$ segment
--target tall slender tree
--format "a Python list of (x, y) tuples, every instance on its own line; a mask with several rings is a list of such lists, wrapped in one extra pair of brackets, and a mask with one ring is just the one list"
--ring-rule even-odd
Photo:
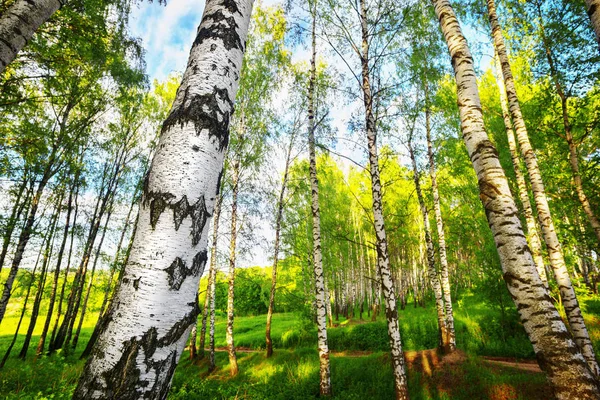
[(497, 150), (489, 139), (485, 130), (473, 59), (451, 4), (448, 0), (432, 0), (450, 55), (455, 75), (462, 134), (470, 158), (478, 178), (480, 195), (500, 258), (505, 281), (517, 308), (522, 322), (536, 353), (540, 366), (547, 375), (558, 399), (578, 398), (585, 399), (599, 398), (600, 394), (598, 382), (566, 328), (538, 274), (519, 220), (516, 205), (513, 199), (503, 170), (499, 162)]
[(502, 31), (498, 19), (494, 0), (487, 0), (488, 15), (492, 29), (494, 45), (500, 61), (510, 110), (522, 155), (526, 164), (543, 236), (552, 268), (560, 290), (561, 297), (570, 328), (573, 333), (575, 341), (581, 350), (589, 365), (594, 375), (599, 376), (600, 370), (594, 351), (565, 262), (562, 248), (555, 229), (534, 150), (530, 143), (524, 119), (522, 114), (509, 59), (504, 42)]
[(139, 220), (130, 257), (110, 311), (110, 319), (100, 334), (74, 395), (74, 399), (105, 398), (136, 399), (141, 397), (166, 398), (176, 364), (198, 314), (197, 295), (198, 283), (207, 259), (206, 247), (209, 217), (212, 213), (217, 195), (224, 154), (228, 141), (228, 123), (233, 107), (252, 7), (252, 0), (209, 0), (206, 4), (203, 17), (190, 53), (188, 64), (171, 111), (163, 126), (159, 143), (144, 185)]

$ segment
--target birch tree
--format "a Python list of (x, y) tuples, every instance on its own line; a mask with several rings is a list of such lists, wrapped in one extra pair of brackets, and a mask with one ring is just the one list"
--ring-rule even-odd
[(441, 29), (447, 44), (455, 75), (462, 133), (464, 141), (479, 182), (480, 195), (501, 261), (504, 278), (519, 313), (521, 320), (535, 350), (540, 366), (547, 375), (558, 399), (579, 398), (597, 398), (600, 394), (598, 383), (577, 346), (567, 330), (551, 300), (546, 289), (537, 272), (520, 223), (517, 210), (495, 148), (485, 131), (472, 55), (449, 0), (434, 0), (433, 5), (439, 20)]
[(166, 397), (174, 370), (198, 314), (197, 293), (198, 283), (207, 259), (206, 249), (209, 217), (212, 213), (216, 198), (225, 149), (228, 142), (228, 125), (234, 102), (252, 7), (252, 0), (227, 1), (209, 0), (205, 6), (204, 15), (191, 50), (187, 67), (170, 113), (163, 125), (160, 140), (144, 185), (138, 224), (130, 256), (109, 314), (111, 318), (100, 334), (74, 394), (75, 399), (108, 397), (126, 399)]
[(567, 317), (576, 342), (587, 361), (594, 375), (598, 376), (600, 371), (593, 348), (566, 265), (561, 245), (558, 238), (546, 196), (544, 186), (534, 151), (530, 143), (525, 122), (523, 118), (511, 68), (503, 37), (502, 30), (499, 24), (494, 0), (487, 0), (488, 15), (492, 29), (495, 48), (499, 58), (510, 110), (522, 155), (526, 164), (530, 181), (534, 195), (539, 221), (553, 271), (560, 290), (560, 294)]

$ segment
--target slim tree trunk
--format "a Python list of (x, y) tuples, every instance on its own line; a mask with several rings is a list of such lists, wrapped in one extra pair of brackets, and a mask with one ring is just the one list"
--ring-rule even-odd
[(39, 27), (44, 23), (60, 8), (62, 4), (60, 0), (17, 0), (0, 18), (0, 74), (3, 73), (7, 65), (13, 61), (18, 53), (28, 42)]
[(271, 286), (267, 316), (266, 327), (266, 358), (272, 357), (273, 349), (271, 335), (271, 329), (272, 317), (274, 310), (275, 295), (276, 291), (278, 261), (279, 255), (280, 235), (281, 225), (283, 214), (285, 195), (288, 179), (289, 167), (291, 163), (291, 155), (293, 147), (295, 130), (291, 135), (287, 151), (286, 159), (283, 178), (279, 197), (277, 207), (275, 234), (274, 253), (272, 276)]
[(591, 21), (592, 26), (594, 30), (596, 38), (600, 47), (600, 0), (585, 0), (586, 11)]
[(547, 286), (547, 277), (543, 258), (541, 244), (535, 219), (531, 205), (525, 179), (521, 169), (521, 162), (514, 134), (513, 126), (508, 108), (505, 85), (502, 75), (500, 63), (498, 58), (496, 58), (496, 80), (500, 93), (500, 99), (505, 127), (507, 134), (509, 149), (516, 178), (517, 184), (517, 189), (523, 208), (527, 228), (528, 240), (536, 268), (543, 282)]
[(235, 376), (239, 373), (234, 341), (234, 298), (235, 278), (236, 256), (237, 222), (237, 203), (239, 186), (240, 161), (237, 155), (234, 155), (235, 159), (232, 168), (233, 175), (232, 190), (231, 230), (230, 247), (229, 261), (228, 282), (227, 320), (226, 335), (226, 342), (227, 342), (231, 376)]
[(73, 186), (70, 191), (67, 206), (67, 211), (65, 224), (61, 243), (57, 257), (53, 280), (51, 295), (50, 296), (47, 314), (37, 347), (36, 351), (36, 355), (39, 356), (43, 353), (47, 335), (50, 325), (54, 309), (60, 274), (60, 269), (69, 231), (71, 212), (72, 212), (73, 198), (75, 187)]
[[(72, 255), (74, 246), (75, 228), (77, 224), (78, 206), (79, 185), (77, 177), (79, 176), (77, 173), (74, 183), (75, 190), (74, 203), (73, 227), (71, 230), (69, 250), (67, 257), (67, 266), (65, 270), (64, 277), (58, 302), (57, 315), (54, 324), (48, 351), (50, 354), (57, 350), (62, 346), (62, 341), (60, 344), (56, 342), (57, 331), (62, 313), (62, 309), (66, 285), (68, 281), (68, 277), (70, 270)], [(59, 266), (62, 261), (62, 252), (59, 252), (59, 257), (57, 261), (57, 266)], [(63, 237), (63, 243), (61, 247), (65, 244), (66, 237)]]
[(51, 218), (47, 233), (45, 248), (43, 251), (42, 267), (35, 296), (28, 328), (21, 350), (18, 357), (25, 360), (32, 337), (37, 321), (43, 297), (45, 285), (47, 277), (48, 266), (50, 261), (54, 242), (55, 232), (57, 221), (61, 211), (62, 195), (60, 195), (56, 205), (54, 213)]
[(35, 273), (36, 273), (43, 247), (43, 243), (38, 254), (34, 268), (31, 274), (32, 277), (27, 290), (24, 302), (22, 308), (21, 313), (12, 341), (7, 349), (3, 358), (0, 362), (0, 369), (3, 368), (16, 342), (20, 328), (26, 312), (27, 308), (28, 301), (30, 293), (35, 281)]
[(440, 257), (441, 283), (443, 292), (445, 309), (446, 329), (448, 336), (446, 351), (449, 352), (456, 350), (456, 341), (454, 325), (453, 311), (451, 291), (449, 276), (449, 269), (447, 257), (444, 228), (438, 187), (433, 148), (431, 137), (431, 127), (430, 118), (431, 110), (429, 102), (428, 89), (426, 84), (426, 108), (425, 112), (426, 120), (426, 135), (428, 151), (429, 172), (432, 186), (433, 202), (434, 213), (436, 221), (436, 226), (438, 235), (439, 253)]
[[(95, 272), (107, 230), (108, 224), (110, 220), (112, 213), (112, 201), (111, 201), (105, 222), (100, 240), (94, 257), (94, 261), (92, 267), (90, 278), (83, 303), (81, 309), (81, 314), (75, 334), (73, 338), (72, 345), (73, 349), (75, 349), (77, 345), (80, 333), (87, 310), (87, 306), (89, 298), (93, 284)], [(100, 313), (99, 318), (102, 317)]]
[(441, 283), (438, 278), (435, 263), (435, 252), (430, 231), (430, 226), (428, 212), (421, 189), (419, 175), (414, 152), (412, 145), (412, 132), (408, 140), (408, 148), (413, 170), (413, 178), (419, 203), (424, 225), (424, 233), (426, 245), (426, 255), (428, 266), (428, 273), (430, 282), (433, 289), (435, 298), (438, 324), (438, 332), (439, 338), (438, 345), (441, 350), (445, 352), (450, 352), (450, 337), (447, 330), (446, 322), (444, 301)]
[(188, 63), (172, 109), (163, 126), (159, 144), (145, 181), (138, 224), (129, 260), (109, 311), (109, 320), (100, 334), (74, 394), (74, 399), (115, 398), (123, 400), (144, 398), (165, 399), (175, 368), (198, 314), (197, 293), (199, 280), (207, 260), (206, 246), (208, 230), (208, 219), (212, 213), (223, 163), (223, 157), (228, 141), (229, 118), (233, 109), (253, 0), (207, 0), (203, 17), (192, 47)]
[(330, 365), (327, 335), (327, 329), (324, 280), (324, 274), (322, 262), (322, 257), (320, 223), (319, 190), (317, 175), (315, 143), (315, 102), (314, 102), (316, 79), (316, 0), (312, 0), (311, 8), (312, 20), (311, 32), (312, 48), (310, 75), (308, 93), (308, 118), (309, 122), (308, 131), (309, 164), (310, 176), (312, 223), (312, 251), (315, 282), (315, 299), (320, 367), (320, 395), (329, 397), (332, 393), (330, 375)]
[(35, 221), (40, 200), (46, 185), (51, 176), (49, 167), (47, 167), (37, 188), (35, 193), (32, 198), (28, 215), (23, 228), (20, 234), (16, 250), (14, 255), (9, 273), (7, 279), (4, 284), (4, 288), (0, 300), (0, 323), (1, 323), (5, 314), (12, 292), (12, 287), (15, 279), (27, 245), (32, 234)]
[(510, 110), (521, 151), (526, 163), (535, 200), (543, 236), (546, 243), (551, 265), (560, 290), (561, 297), (571, 330), (576, 342), (591, 368), (592, 372), (597, 377), (600, 373), (600, 368), (596, 360), (594, 351), (567, 269), (559, 240), (555, 231), (541, 176), (533, 148), (531, 147), (516, 91), (515, 85), (501, 30), (496, 13), (494, 0), (487, 0), (489, 19), (492, 26), (492, 32), (495, 48), (500, 60)]
[(216, 368), (215, 357), (215, 301), (217, 262), (217, 251), (218, 237), (219, 223), (221, 211), (222, 199), (223, 199), (222, 194), (218, 194), (214, 210), (213, 219), (213, 247), (211, 255), (209, 274), (210, 290), (210, 322), (209, 345), (210, 349), (209, 358), (209, 371), (211, 372)]
[(541, 368), (547, 375), (558, 399), (597, 399), (600, 395), (598, 382), (566, 328), (538, 274), (518, 217), (518, 212), (496, 151), (485, 130), (473, 60), (455, 14), (448, 0), (434, 0), (433, 4), (450, 53), (457, 84), (457, 96), (464, 142), (478, 178), (480, 195), (500, 258), (506, 284), (520, 315), (521, 320), (534, 348)]
[[(206, 297), (203, 312), (199, 346), (200, 352), (200, 358), (205, 357), (206, 330), (210, 312), (212, 318), (210, 323), (212, 328), (214, 327), (214, 306), (211, 310), (211, 299), (214, 300), (214, 294), (215, 286), (213, 281), (216, 277), (217, 240), (219, 219), (221, 210), (222, 196), (221, 192), (223, 188), (219, 187), (219, 191), (217, 199), (215, 203), (215, 207), (213, 215), (213, 250), (211, 254), (210, 264), (207, 282)], [(211, 357), (209, 361), (209, 371), (211, 371), (215, 368), (214, 359), (214, 328), (212, 333), (213, 334), (212, 341), (210, 345), (210, 349)], [(190, 351), (191, 353), (195, 346), (195, 341)]]
[[(13, 233), (21, 214), (25, 208), (29, 195), (27, 188), (28, 180), (24, 174), (23, 180), (19, 186), (10, 216), (7, 221), (3, 236), (3, 243), (0, 255), (0, 273), (1, 271), (6, 257)], [(21, 200), (25, 192), (25, 197), (21, 203)]]
[(365, 108), (365, 120), (369, 159), (369, 169), (371, 181), (372, 202), (374, 226), (376, 238), (377, 258), (377, 264), (384, 297), (394, 379), (396, 399), (409, 399), (405, 368), (405, 364), (398, 321), (397, 302), (390, 265), (383, 211), (382, 189), (380, 179), (378, 157), (376, 125), (373, 109), (373, 98), (371, 92), (369, 70), (369, 35), (365, 0), (360, 0), (362, 45), (361, 51), (362, 83), (363, 100)]
[[(572, 128), (568, 111), (568, 97), (563, 88), (559, 78), (549, 41), (545, 33), (545, 29), (542, 21), (541, 26), (542, 39), (545, 49), (546, 55), (550, 69), (550, 74), (561, 102), (562, 117), (565, 133), (564, 138), (568, 144), (569, 152), (569, 163), (572, 171), (573, 181), (576, 193), (578, 198), (597, 239), (600, 246), (600, 221), (595, 214), (584, 190), (579, 165), (578, 144), (573, 135)], [(542, 14), (538, 5), (538, 10), (541, 20)], [(600, 368), (597, 372), (600, 373)]]

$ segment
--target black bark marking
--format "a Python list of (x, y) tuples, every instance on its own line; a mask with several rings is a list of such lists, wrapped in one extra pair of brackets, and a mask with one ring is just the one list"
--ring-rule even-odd
[[(229, 97), (229, 92), (225, 89), (214, 87), (212, 93), (201, 94), (190, 94), (186, 87), (183, 99), (179, 106), (173, 109), (165, 121), (162, 128), (163, 133), (174, 126), (178, 125), (182, 126), (187, 123), (193, 123), (195, 127), (196, 133), (198, 136), (205, 128), (208, 132), (209, 137), (215, 137), (219, 143), (219, 150), (221, 151), (227, 146), (229, 138), (229, 125), (230, 115), (233, 111), (233, 102)], [(228, 104), (231, 111), (222, 111), (219, 102)]]
[(168, 275), (169, 287), (173, 290), (179, 290), (186, 278), (190, 276), (197, 276), (202, 273), (207, 261), (207, 250), (197, 253), (192, 262), (191, 268), (188, 268), (185, 263), (181, 258), (177, 257), (165, 271)]
[(169, 201), (176, 197), (172, 194), (168, 193), (154, 192), (146, 192), (144, 196), (143, 205), (150, 208), (150, 222), (153, 229), (155, 229), (160, 216), (169, 205)]
[[(197, 35), (193, 44), (193, 48), (207, 40), (214, 40), (221, 41), (227, 50), (235, 49), (244, 50), (244, 46), (237, 31), (239, 27), (235, 20), (233, 14), (237, 13), (241, 15), (239, 8), (234, 0), (224, 0), (222, 3), (223, 7), (232, 15), (226, 16), (222, 10), (218, 10), (211, 14), (204, 17), (204, 21), (212, 20), (212, 24), (203, 26), (198, 30)], [(211, 51), (214, 51), (212, 45), (211, 46)]]

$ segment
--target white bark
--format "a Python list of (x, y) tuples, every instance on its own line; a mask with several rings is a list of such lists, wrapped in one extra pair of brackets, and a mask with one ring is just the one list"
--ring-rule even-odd
[(26, 45), (38, 28), (50, 18), (62, 5), (60, 0), (16, 0), (0, 18), (0, 74), (2, 74), (8, 65), (13, 61), (20, 50)]
[(369, 35), (365, 0), (360, 0), (362, 45), (361, 49), (362, 83), (363, 101), (365, 108), (365, 123), (369, 157), (369, 169), (371, 181), (372, 205), (377, 254), (377, 265), (386, 308), (386, 314), (396, 397), (397, 400), (409, 398), (405, 365), (398, 320), (396, 297), (391, 271), (387, 246), (387, 240), (382, 207), (382, 190), (379, 172), (376, 125), (373, 110), (373, 100), (371, 92), (369, 70)]
[(546, 244), (550, 261), (560, 292), (563, 304), (575, 341), (581, 350), (589, 365), (594, 375), (599, 376), (600, 368), (596, 360), (594, 351), (568, 272), (559, 240), (555, 230), (542, 179), (535, 154), (529, 140), (526, 126), (522, 115), (510, 64), (504, 43), (502, 32), (496, 13), (494, 0), (487, 0), (488, 14), (491, 25), (495, 48), (500, 60), (510, 110), (522, 155), (527, 167), (543, 237)]
[(435, 252), (431, 235), (431, 231), (427, 208), (423, 196), (420, 184), (419, 175), (414, 152), (412, 145), (412, 138), (409, 136), (408, 144), (408, 148), (413, 170), (413, 179), (415, 186), (424, 226), (424, 232), (426, 248), (426, 256), (428, 267), (428, 273), (430, 282), (433, 289), (435, 298), (438, 324), (438, 333), (439, 337), (438, 346), (445, 351), (449, 348), (449, 336), (447, 330), (445, 309), (442, 286), (438, 278), (435, 266)]
[(591, 21), (592, 26), (594, 30), (596, 38), (600, 46), (600, 0), (585, 0), (586, 11)]
[(211, 257), (209, 274), (210, 290), (210, 313), (209, 346), (210, 350), (209, 357), (209, 371), (213, 371), (216, 367), (215, 360), (215, 299), (217, 264), (217, 248), (219, 224), (222, 200), (222, 195), (219, 195), (216, 201), (213, 218), (213, 247)]
[(130, 399), (166, 399), (173, 373), (199, 311), (197, 300), (198, 283), (207, 259), (208, 220), (213, 210), (228, 137), (229, 118), (232, 113), (253, 0), (209, 0), (206, 4), (203, 18), (190, 53), (188, 64), (170, 114), (163, 126), (159, 144), (146, 179), (140, 210), (138, 225), (130, 255), (121, 283), (109, 312), (109, 320), (100, 335), (74, 395), (74, 399), (107, 398)]
[(600, 389), (596, 380), (553, 304), (537, 272), (518, 217), (518, 211), (513, 199), (496, 150), (485, 131), (473, 60), (455, 14), (448, 0), (432, 0), (449, 50), (456, 78), (458, 103), (464, 142), (478, 178), (481, 198), (500, 258), (505, 281), (519, 313), (521, 320), (534, 348), (540, 366), (546, 373), (558, 399), (596, 399), (600, 397)]
[(509, 112), (504, 82), (498, 57), (496, 60), (496, 80), (500, 93), (500, 99), (503, 116), (513, 167), (515, 173), (517, 184), (517, 190), (521, 201), (526, 222), (529, 243), (533, 258), (538, 272), (543, 282), (547, 286), (547, 278), (537, 226), (531, 205), (524, 175), (521, 170), (521, 163), (516, 142), (512, 123)]
[(308, 95), (308, 115), (309, 123), (308, 130), (309, 160), (311, 195), (313, 260), (315, 283), (315, 302), (317, 318), (319, 360), (320, 360), (320, 395), (325, 396), (331, 396), (330, 365), (327, 335), (327, 330), (324, 277), (322, 261), (319, 198), (319, 190), (317, 174), (314, 131), (316, 127), (315, 120), (314, 98), (316, 78), (316, 0), (312, 0), (314, 9), (312, 11), (312, 50), (310, 76)]
[(230, 367), (230, 372), (231, 376), (237, 375), (239, 371), (235, 349), (234, 338), (234, 300), (236, 257), (237, 223), (237, 202), (239, 186), (240, 160), (235, 155), (235, 159), (233, 163), (232, 194), (231, 227), (229, 262), (228, 281), (227, 316), (226, 338)]
[(426, 120), (426, 134), (427, 140), (430, 178), (432, 183), (432, 188), (434, 212), (438, 237), (441, 272), (441, 282), (444, 299), (446, 326), (445, 351), (450, 352), (456, 350), (456, 341), (454, 325), (453, 311), (451, 289), (449, 278), (449, 270), (447, 258), (445, 237), (443, 221), (441, 212), (440, 199), (437, 182), (437, 177), (435, 167), (434, 155), (431, 137), (430, 110), (428, 100), (428, 93), (427, 91)]

